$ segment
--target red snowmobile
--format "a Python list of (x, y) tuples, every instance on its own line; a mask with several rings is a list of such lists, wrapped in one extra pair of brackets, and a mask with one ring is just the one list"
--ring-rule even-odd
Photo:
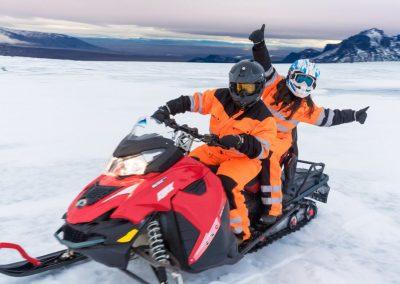
[[(197, 129), (179, 125), (172, 119), (166, 122), (167, 126), (157, 124), (152, 118), (146, 118), (139, 121), (132, 132), (122, 140), (114, 152), (106, 171), (86, 186), (70, 205), (64, 217), (65, 223), (54, 235), (68, 249), (35, 258), (28, 256), (23, 249), (16, 245), (7, 243), (0, 243), (0, 247), (15, 248), (25, 257), (26, 261), (0, 266), (0, 273), (17, 277), (27, 276), (52, 270), (91, 259), (112, 267), (116, 267), (141, 283), (148, 283), (142, 278), (127, 269), (128, 262), (134, 258), (140, 257), (150, 264), (160, 283), (165, 283), (173, 276), (178, 283), (182, 283), (181, 271), (196, 273), (218, 266), (236, 263), (247, 254), (263, 247), (283, 236), (299, 229), (315, 217), (317, 210), (314, 200), (326, 202), (329, 193), (328, 176), (323, 173), (324, 164), (302, 161), (298, 163), (308, 164), (308, 169), (299, 169), (285, 175), (284, 206), (284, 214), (271, 226), (267, 227), (258, 221), (262, 210), (258, 181), (254, 180), (246, 189), (245, 195), (249, 210), (252, 232), (252, 239), (243, 243), (238, 241), (229, 226), (229, 204), (220, 180), (211, 169), (187, 155), (194, 141), (199, 141), (215, 146), (221, 146), (213, 135), (200, 135)], [(173, 138), (165, 137), (152, 129), (156, 125)]]

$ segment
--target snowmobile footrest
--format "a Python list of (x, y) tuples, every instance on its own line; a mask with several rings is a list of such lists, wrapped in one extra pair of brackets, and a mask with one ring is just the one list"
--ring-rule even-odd
[(123, 272), (128, 276), (133, 279), (142, 284), (150, 284), (150, 282), (148, 282), (134, 273), (126, 269), (119, 269)]
[(3, 274), (14, 277), (24, 277), (41, 273), (52, 270), (57, 269), (71, 265), (75, 263), (85, 261), (89, 259), (85, 256), (76, 252), (72, 253), (67, 250), (63, 250), (38, 257), (37, 259), (40, 261), (40, 265), (36, 266), (31, 263), (27, 261), (23, 261), (4, 265), (0, 265), (0, 273)]

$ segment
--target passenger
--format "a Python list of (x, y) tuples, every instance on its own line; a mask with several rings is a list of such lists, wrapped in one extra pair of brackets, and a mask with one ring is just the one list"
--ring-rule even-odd
[(218, 137), (220, 143), (227, 148), (203, 145), (192, 151), (190, 155), (196, 158), (206, 165), (219, 166), (217, 173), (221, 180), (229, 200), (230, 208), (230, 223), (234, 233), (244, 240), (250, 239), (251, 233), (249, 228), (250, 223), (244, 197), (242, 191), (247, 183), (259, 175), (261, 168), (261, 159), (268, 158), (270, 148), (276, 138), (277, 132), (275, 121), (270, 112), (260, 98), (265, 86), (264, 68), (259, 64), (248, 60), (243, 60), (233, 66), (229, 74), (229, 88), (223, 88), (208, 90), (202, 93), (198, 92), (191, 96), (182, 96), (168, 102), (154, 113), (153, 117), (161, 122), (165, 121), (169, 116), (188, 111), (211, 115), (210, 126), (210, 132)]
[(262, 221), (267, 224), (274, 223), (277, 217), (282, 214), (282, 192), (281, 177), (282, 173), (281, 162), (285, 154), (293, 144), (292, 133), (295, 130), (298, 123), (302, 122), (318, 126), (328, 127), (356, 121), (362, 124), (366, 121), (368, 107), (362, 109), (357, 111), (349, 109), (342, 110), (319, 107), (314, 103), (311, 94), (317, 85), (317, 80), (321, 73), (314, 63), (307, 59), (296, 60), (290, 67), (287, 75), (283, 76), (279, 75), (271, 63), (271, 59), (264, 38), (264, 31), (265, 25), (262, 25), (261, 29), (253, 31), (249, 37), (254, 44), (252, 49), (254, 60), (261, 64), (265, 70), (266, 86), (262, 95), (262, 99), (272, 113), (276, 120), (278, 132), (278, 141), (276, 146), (269, 158), (263, 161), (263, 166), (265, 173), (261, 176), (262, 201), (266, 208), (267, 213), (262, 216)]

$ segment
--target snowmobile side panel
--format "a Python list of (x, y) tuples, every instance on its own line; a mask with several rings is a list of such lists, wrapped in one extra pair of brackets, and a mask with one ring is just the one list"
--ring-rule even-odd
[(239, 255), (237, 243), (237, 240), (230, 227), (229, 220), (229, 206), (227, 203), (223, 211), (221, 218), (221, 224), (219, 229), (216, 233), (215, 237), (212, 241), (209, 246), (204, 252), (198, 260), (190, 266), (189, 272), (193, 273), (197, 273), (211, 268), (220, 266), (225, 264), (229, 264)]
[(230, 228), (229, 221), (229, 206), (226, 204), (222, 213), (221, 220), (221, 224), (214, 238), (209, 245), (209, 246), (195, 263), (189, 264), (190, 256), (195, 246), (196, 241), (199, 239), (200, 233), (185, 217), (178, 213), (169, 212), (160, 216), (160, 219), (164, 236), (170, 252), (179, 263), (182, 270), (192, 273), (196, 273), (215, 267), (232, 262), (232, 259), (238, 255), (237, 246), (237, 241)]
[(227, 202), (227, 199), (223, 189), (222, 184), (218, 177), (209, 171), (203, 178), (205, 185), (205, 191), (202, 195), (191, 194), (184, 191), (178, 192), (172, 201), (173, 210), (183, 216), (187, 220), (199, 231), (199, 235), (189, 255), (188, 262), (189, 265), (193, 265), (203, 254), (208, 248), (211, 242), (212, 242), (221, 226), (222, 213)]
[(180, 265), (182, 269), (186, 270), (190, 269), (188, 265), (188, 258), (190, 253), (193, 248), (195, 243), (199, 236), (199, 231), (184, 217), (180, 214), (173, 211), (160, 214), (160, 223), (164, 239), (168, 250), (172, 255), (176, 259)]

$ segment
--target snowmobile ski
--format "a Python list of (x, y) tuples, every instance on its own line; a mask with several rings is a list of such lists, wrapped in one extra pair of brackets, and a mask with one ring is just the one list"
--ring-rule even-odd
[(62, 250), (57, 252), (52, 253), (38, 257), (37, 260), (41, 263), (35, 263), (39, 265), (36, 265), (28, 260), (18, 262), (4, 265), (0, 265), (0, 273), (10, 276), (15, 277), (24, 277), (50, 271), (68, 266), (80, 262), (88, 261), (89, 259), (85, 256), (79, 253), (73, 252), (69, 250)]

